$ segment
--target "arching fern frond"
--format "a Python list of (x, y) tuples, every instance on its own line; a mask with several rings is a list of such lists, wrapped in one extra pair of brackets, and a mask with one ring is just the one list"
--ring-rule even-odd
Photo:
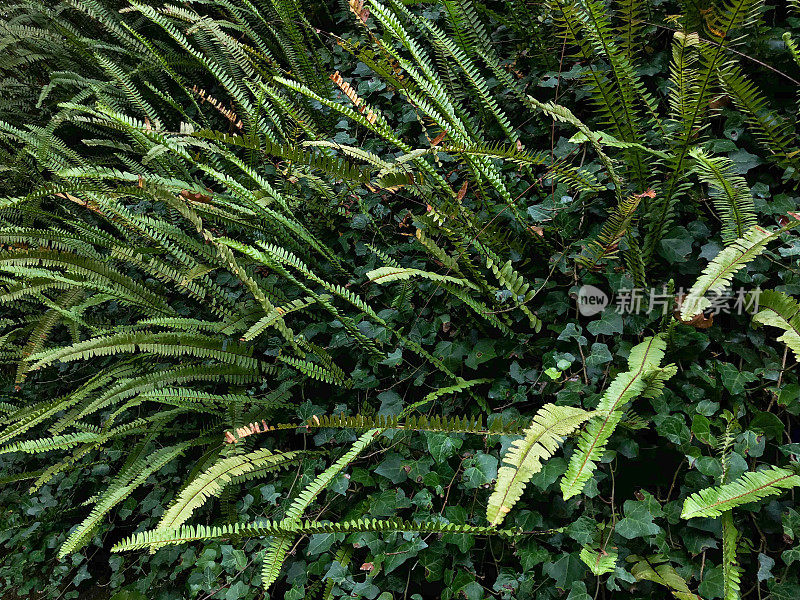
[(765, 251), (767, 245), (788, 228), (797, 226), (800, 221), (796, 221), (779, 230), (771, 231), (758, 226), (754, 226), (724, 249), (708, 264), (683, 301), (681, 308), (681, 317), (682, 321), (688, 321), (711, 305), (711, 301), (705, 295), (711, 293), (721, 293), (732, 281), (733, 276), (755, 258)]
[(695, 148), (690, 151), (690, 156), (696, 160), (694, 170), (698, 175), (701, 181), (709, 186), (710, 195), (719, 216), (723, 223), (722, 238), (724, 244), (729, 245), (736, 239), (744, 236), (746, 232), (757, 224), (754, 204), (751, 192), (744, 178), (734, 174), (732, 161), (726, 157), (712, 157), (699, 148)]
[(630, 196), (619, 203), (612, 211), (603, 225), (596, 239), (591, 241), (584, 249), (581, 255), (576, 258), (576, 262), (591, 270), (603, 260), (611, 259), (617, 254), (619, 243), (626, 234), (634, 221), (636, 210), (641, 200), (641, 196)]
[(496, 536), (510, 538), (518, 535), (519, 531), (514, 529), (500, 529), (489, 527), (458, 524), (441, 521), (409, 521), (398, 519), (363, 519), (333, 523), (321, 521), (299, 521), (288, 519), (277, 521), (259, 521), (252, 523), (237, 523), (218, 526), (185, 526), (169, 530), (154, 530), (136, 533), (112, 547), (111, 552), (119, 552), (143, 549), (147, 547), (178, 544), (219, 539), (236, 539), (271, 536), (288, 537), (303, 534), (368, 532), (387, 533), (395, 532), (416, 533), (461, 533), (475, 535)]
[(189, 519), (194, 511), (205, 503), (209, 497), (217, 497), (231, 480), (256, 470), (263, 472), (284, 468), (304, 458), (305, 452), (291, 451), (276, 453), (267, 449), (261, 449), (247, 454), (227, 457), (221, 459), (190, 481), (164, 513), (156, 528), (158, 530), (170, 530), (178, 528)]
[(794, 471), (774, 466), (763, 470), (747, 472), (733, 482), (720, 486), (707, 488), (689, 496), (684, 502), (681, 518), (687, 519), (705, 517), (715, 518), (736, 507), (754, 502), (772, 495), (778, 495), (784, 490), (800, 485), (800, 477)]
[(763, 290), (757, 295), (758, 311), (753, 317), (753, 323), (781, 328), (784, 332), (777, 340), (785, 343), (800, 361), (800, 304), (792, 297), (774, 290)]
[[(578, 448), (572, 456), (565, 474), (561, 482), (562, 495), (567, 499), (580, 493), (596, 468), (603, 454), (609, 439), (624, 416), (626, 406), (648, 388), (648, 378), (653, 376), (656, 372), (666, 370), (659, 366), (665, 355), (666, 342), (660, 335), (646, 339), (632, 349), (628, 360), (629, 371), (621, 373), (614, 379), (602, 397), (596, 409), (597, 415), (590, 421), (578, 442)], [(669, 370), (664, 377), (675, 371)]]
[(382, 284), (405, 280), (415, 277), (419, 277), (434, 281), (451, 283), (457, 285), (477, 289), (477, 286), (468, 280), (434, 273), (411, 268), (399, 268), (386, 266), (377, 268), (366, 273), (369, 280), (377, 283)]
[(521, 496), (530, 478), (542, 469), (543, 464), (556, 450), (565, 437), (570, 434), (593, 414), (575, 407), (547, 404), (537, 411), (530, 426), (525, 431), (525, 437), (513, 443), (503, 457), (503, 465), (498, 472), (497, 482), (488, 502), (486, 518), (493, 527), (499, 525)]
[(488, 427), (484, 424), (482, 414), (476, 417), (458, 416), (410, 416), (406, 417), (383, 415), (368, 416), (360, 414), (356, 415), (331, 415), (315, 416), (303, 423), (269, 425), (265, 420), (248, 424), (235, 429), (235, 437), (232, 432), (226, 432), (226, 442), (234, 443), (246, 437), (256, 434), (282, 430), (329, 428), (338, 428), (362, 430), (369, 429), (394, 429), (421, 432), (463, 433), (481, 435), (517, 435), (523, 433), (527, 424), (527, 420), (505, 422), (501, 419), (496, 419)]

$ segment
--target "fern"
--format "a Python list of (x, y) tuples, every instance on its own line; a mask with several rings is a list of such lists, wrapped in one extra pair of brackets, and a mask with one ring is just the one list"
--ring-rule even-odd
[(756, 226), (756, 218), (752, 195), (743, 177), (734, 175), (732, 171), (732, 162), (726, 157), (712, 157), (696, 147), (689, 153), (696, 162), (695, 169), (699, 176), (700, 180), (709, 185), (711, 196), (718, 214), (723, 222), (722, 240), (728, 246), (738, 238), (742, 238), (751, 229)]
[(110, 551), (115, 552), (136, 550), (154, 546), (179, 544), (220, 539), (236, 539), (271, 536), (290, 538), (301, 532), (308, 534), (333, 533), (370, 532), (386, 533), (395, 532), (418, 533), (459, 533), (505, 537), (510, 538), (519, 534), (518, 530), (455, 524), (442, 521), (405, 521), (398, 519), (366, 519), (334, 523), (315, 521), (298, 521), (287, 519), (277, 521), (257, 521), (253, 523), (238, 523), (219, 526), (183, 526), (177, 529), (139, 532), (114, 545)]
[(795, 299), (781, 292), (770, 290), (762, 290), (757, 297), (757, 304), (758, 312), (753, 315), (753, 322), (782, 329), (784, 333), (776, 339), (786, 344), (800, 361), (800, 306)]
[(561, 441), (593, 415), (577, 408), (547, 404), (536, 413), (531, 424), (525, 431), (525, 437), (514, 442), (503, 457), (503, 465), (498, 472), (497, 482), (488, 503), (486, 517), (492, 526), (499, 525), (521, 496), (527, 483), (533, 475), (542, 469), (542, 463), (554, 453)]
[(712, 302), (704, 296), (709, 293), (720, 293), (731, 283), (733, 276), (750, 262), (765, 251), (767, 244), (777, 238), (784, 230), (771, 231), (755, 226), (745, 232), (744, 236), (733, 241), (729, 246), (725, 248), (706, 266), (701, 275), (690, 289), (681, 306), (681, 318), (685, 321), (694, 317), (710, 306)]
[(304, 458), (304, 454), (296, 451), (275, 453), (267, 449), (262, 449), (245, 455), (233, 456), (221, 459), (190, 481), (163, 515), (157, 526), (156, 530), (177, 529), (191, 517), (192, 513), (205, 503), (209, 497), (214, 497), (220, 494), (227, 483), (234, 479), (256, 471), (261, 473), (286, 467)]
[(731, 510), (727, 510), (721, 515), (722, 527), (723, 557), (722, 558), (724, 591), (723, 596), (724, 600), (740, 600), (741, 569), (738, 565), (736, 557), (738, 540), (738, 532), (734, 526), (733, 513)]
[(584, 249), (581, 255), (576, 258), (577, 262), (590, 270), (596, 267), (601, 261), (611, 259), (616, 255), (620, 241), (625, 237), (634, 220), (636, 210), (639, 205), (641, 198), (637, 196), (632, 196), (619, 203), (609, 216), (598, 234), (596, 239), (591, 241)]
[(445, 282), (477, 289), (477, 286), (467, 280), (414, 269), (390, 267), (382, 267), (370, 271), (366, 274), (369, 280), (383, 284), (405, 280), (414, 277), (419, 277), (440, 282)]
[(632, 349), (628, 361), (629, 370), (618, 375), (610, 385), (602, 397), (596, 409), (598, 415), (592, 418), (578, 440), (578, 448), (572, 456), (561, 482), (561, 488), (564, 498), (567, 499), (580, 493), (596, 468), (597, 462), (601, 459), (607, 443), (617, 426), (622, 420), (626, 406), (634, 399), (648, 390), (648, 379), (654, 377), (667, 378), (675, 372), (674, 368), (658, 366), (664, 357), (666, 342), (659, 336), (646, 339)]
[(718, 517), (727, 511), (742, 505), (752, 503), (769, 496), (780, 494), (784, 490), (800, 485), (800, 476), (789, 470), (773, 466), (764, 470), (745, 473), (739, 478), (733, 482), (716, 487), (704, 489), (686, 498), (682, 510), (681, 517), (685, 519), (701, 517)]

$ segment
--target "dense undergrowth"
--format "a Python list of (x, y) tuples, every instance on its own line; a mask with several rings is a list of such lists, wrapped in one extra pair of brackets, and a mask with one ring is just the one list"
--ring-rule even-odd
[(800, 450), (800, 311), (798, 182), (797, 103), (800, 57), (792, 35), (800, 26), (797, 3), (750, 0), (551, 0), (547, 2), (215, 0), (164, 3), (153, 0), (24, 0), (4, 6), (0, 26), (0, 374), (0, 584), (3, 598), (209, 599), (310, 598), (763, 599), (800, 598), (800, 513), (794, 505)]

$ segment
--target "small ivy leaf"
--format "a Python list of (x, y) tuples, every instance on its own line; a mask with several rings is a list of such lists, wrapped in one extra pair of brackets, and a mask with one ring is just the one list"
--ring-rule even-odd
[(463, 482), (466, 489), (474, 489), (483, 485), (490, 483), (497, 478), (498, 464), (498, 460), (496, 457), (480, 452), (475, 457), (465, 462), (466, 467), (463, 474)]
[(565, 600), (592, 600), (592, 596), (587, 592), (586, 584), (582, 581), (577, 581), (572, 584), (571, 588), (570, 593)]
[(724, 386), (731, 394), (736, 395), (742, 394), (745, 389), (745, 384), (751, 382), (756, 381), (757, 377), (752, 373), (745, 371), (741, 371), (731, 364), (727, 363), (723, 363), (717, 366)]
[(752, 420), (748, 428), (754, 431), (760, 432), (771, 438), (778, 439), (782, 436), (785, 426), (779, 417), (772, 413), (768, 412), (758, 412)]
[(580, 558), (579, 553), (572, 553), (563, 555), (558, 560), (544, 565), (544, 573), (556, 581), (556, 586), (560, 589), (567, 589), (573, 582), (581, 580), (588, 569)]
[(624, 504), (624, 511), (625, 517), (617, 525), (616, 532), (627, 539), (633, 539), (639, 537), (646, 537), (657, 535), (662, 529), (653, 522), (654, 516), (651, 512), (647, 500), (643, 501), (626, 500)]
[(723, 568), (721, 565), (716, 567), (706, 569), (704, 575), (703, 580), (698, 587), (698, 591), (701, 597), (705, 600), (713, 600), (717, 598), (722, 598), (724, 594), (724, 579)]
[(770, 587), (770, 600), (797, 600), (800, 596), (800, 585), (788, 582), (780, 582)]
[(795, 562), (800, 562), (800, 545), (799, 545), (787, 550), (782, 553), (781, 557), (786, 566), (791, 566)]
[(758, 581), (765, 581), (773, 578), (772, 569), (775, 564), (775, 560), (763, 553), (759, 553), (758, 556), (759, 568), (757, 574)]
[(454, 455), (463, 445), (463, 439), (456, 437), (452, 434), (431, 432), (425, 432), (428, 450), (433, 458), (438, 463), (445, 462), (448, 458)]

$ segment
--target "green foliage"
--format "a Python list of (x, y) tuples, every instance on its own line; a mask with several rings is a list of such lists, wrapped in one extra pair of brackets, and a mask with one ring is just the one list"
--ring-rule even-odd
[(672, 597), (684, 600), (795, 598), (800, 592), (794, 499), (800, 410), (797, 233), (797, 4), (742, 0), (559, 0), (531, 2), (216, 0), (167, 3), (158, 0), (18, 0), (0, 16), (0, 545), (3, 598), (225, 598), (432, 598), (569, 600)]
[(544, 405), (534, 416), (532, 424), (524, 431), (525, 437), (513, 443), (503, 458), (504, 465), (499, 469), (495, 488), (488, 502), (486, 518), (494, 526), (502, 522), (505, 516), (521, 497), (526, 484), (530, 481), (531, 477), (542, 470), (542, 463), (551, 456), (565, 436), (571, 433), (592, 415), (578, 408)]
[(745, 473), (738, 479), (728, 484), (713, 488), (708, 488), (690, 496), (685, 500), (681, 516), (686, 519), (698, 517), (719, 517), (724, 513), (736, 507), (754, 502), (771, 495), (779, 494), (784, 489), (789, 489), (800, 484), (800, 477), (790, 470), (777, 467), (772, 467), (761, 471)]
[(664, 356), (666, 344), (661, 337), (651, 337), (633, 348), (628, 359), (629, 370), (618, 375), (610, 385), (597, 406), (598, 415), (592, 418), (580, 438), (577, 451), (572, 455), (568, 468), (561, 483), (561, 489), (565, 500), (581, 493), (597, 467), (597, 463), (601, 460), (608, 441), (623, 417), (627, 405), (639, 395), (658, 396), (664, 380), (675, 374), (675, 366), (660, 367), (660, 363)]

